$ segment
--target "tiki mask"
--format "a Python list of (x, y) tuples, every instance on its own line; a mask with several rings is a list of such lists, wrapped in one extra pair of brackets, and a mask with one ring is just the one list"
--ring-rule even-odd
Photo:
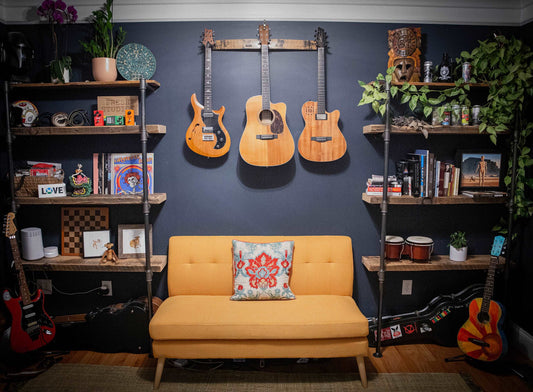
[(390, 49), (388, 53), (389, 56), (388, 67), (397, 66), (393, 75), (393, 81), (398, 82), (410, 82), (419, 81), (420, 73), (420, 64), (421, 28), (401, 28), (394, 30), (389, 30), (388, 35), (388, 43)]

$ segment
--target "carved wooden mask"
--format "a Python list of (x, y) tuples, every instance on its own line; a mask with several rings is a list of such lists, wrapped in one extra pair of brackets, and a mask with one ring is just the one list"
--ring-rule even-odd
[(389, 56), (388, 67), (397, 66), (393, 75), (393, 81), (398, 82), (410, 82), (419, 81), (420, 77), (420, 66), (421, 28), (401, 28), (388, 31), (388, 44), (390, 49), (388, 53)]

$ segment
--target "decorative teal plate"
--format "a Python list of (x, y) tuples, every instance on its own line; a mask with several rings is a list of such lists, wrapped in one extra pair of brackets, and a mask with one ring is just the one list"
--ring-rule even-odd
[(135, 43), (131, 43), (124, 46), (118, 51), (116, 61), (117, 69), (121, 76), (127, 80), (138, 80), (142, 77), (148, 80), (154, 75), (156, 68), (156, 60), (152, 52), (148, 48), (141, 44)]

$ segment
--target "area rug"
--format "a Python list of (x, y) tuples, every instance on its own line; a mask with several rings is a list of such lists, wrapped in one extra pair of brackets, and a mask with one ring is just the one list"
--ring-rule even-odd
[[(281, 372), (228, 370), (222, 369), (206, 371), (195, 371), (173, 368), (165, 368), (159, 391), (210, 392), (214, 391), (241, 392), (346, 392), (363, 391), (367, 392), (402, 391), (444, 392), (455, 391), (473, 392), (472, 390), (459, 374), (451, 373), (368, 373), (368, 389), (362, 388), (358, 373), (287, 373)], [(14, 385), (8, 391), (33, 392), (132, 392), (151, 391), (155, 369), (132, 367), (58, 363), (42, 374), (22, 384)]]

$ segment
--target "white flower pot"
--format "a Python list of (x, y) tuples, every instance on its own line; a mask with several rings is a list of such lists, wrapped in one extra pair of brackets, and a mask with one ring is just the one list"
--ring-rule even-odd
[(467, 257), (467, 250), (468, 248), (466, 246), (461, 248), (457, 249), (452, 246), (450, 246), (450, 254), (449, 256), (451, 261), (455, 261), (462, 262), (466, 261)]

